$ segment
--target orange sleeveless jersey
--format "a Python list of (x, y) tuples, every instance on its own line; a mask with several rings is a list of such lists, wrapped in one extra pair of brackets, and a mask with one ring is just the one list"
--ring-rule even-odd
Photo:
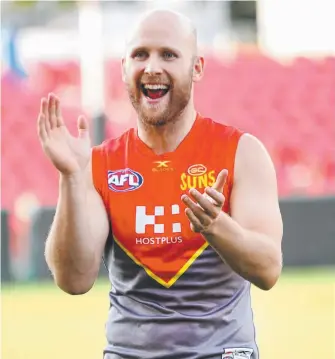
[(138, 138), (136, 129), (131, 129), (118, 138), (105, 141), (100, 145), (93, 148), (92, 164), (94, 185), (105, 203), (111, 222), (114, 239), (133, 261), (144, 268), (148, 275), (165, 287), (170, 287), (192, 264), (208, 245), (202, 235), (192, 232), (189, 221), (184, 211), (185, 207), (180, 197), (191, 188), (197, 188), (201, 193), (206, 186), (213, 185), (218, 174), (224, 168), (230, 172), (224, 189), (225, 203), (223, 210), (227, 213), (231, 212), (229, 204), (233, 180), (235, 155), (238, 142), (242, 132), (233, 127), (223, 125), (198, 115), (192, 129), (175, 151), (158, 156)]

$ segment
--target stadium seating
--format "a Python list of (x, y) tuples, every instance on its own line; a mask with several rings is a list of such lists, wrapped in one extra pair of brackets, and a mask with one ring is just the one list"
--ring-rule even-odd
[[(265, 57), (253, 56), (240, 56), (230, 63), (213, 57), (208, 59), (204, 78), (202, 82), (196, 85), (196, 105), (200, 112), (218, 121), (234, 125), (257, 136), (267, 147), (277, 168), (280, 195), (284, 196), (295, 195), (321, 195), (335, 192), (335, 114), (334, 110), (335, 90), (335, 58), (330, 57), (322, 60), (314, 60), (299, 58), (288, 64), (284, 64)], [(75, 131), (76, 118), (80, 113), (80, 74), (78, 64), (71, 62), (67, 63), (38, 63), (28, 69), (29, 77), (24, 79), (16, 79), (13, 75), (5, 74), (2, 79), (2, 208), (17, 210), (18, 203), (25, 203), (29, 211), (36, 205), (55, 205), (57, 196), (57, 175), (43, 155), (39, 145), (36, 133), (36, 118), (41, 97), (52, 91), (60, 96), (65, 106), (63, 112), (71, 131)], [(108, 136), (116, 136), (135, 123), (135, 114), (128, 102), (128, 98), (121, 80), (119, 61), (111, 61), (106, 64), (106, 97), (108, 122), (107, 131)]]

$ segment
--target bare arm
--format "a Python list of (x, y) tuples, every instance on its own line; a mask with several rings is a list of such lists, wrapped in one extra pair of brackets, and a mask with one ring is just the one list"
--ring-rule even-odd
[(278, 201), (276, 175), (272, 162), (263, 145), (255, 138), (249, 135), (244, 135), (241, 139), (237, 151), (235, 168), (234, 183), (231, 199), (231, 217), (221, 214), (213, 226), (212, 233), (206, 237), (210, 243), (230, 266), (234, 270), (243, 277), (262, 289), (267, 290), (273, 287), (281, 273), (282, 263), (282, 257), (281, 246), (283, 230), (282, 220)]
[(190, 221), (192, 230), (201, 233), (222, 258), (235, 272), (260, 288), (268, 291), (276, 282), (281, 272), (282, 266), (281, 241), (282, 241), (283, 225), (278, 201), (276, 177), (274, 168), (270, 158), (263, 145), (255, 138), (249, 135), (244, 135), (239, 142), (236, 158), (233, 189), (230, 200), (231, 210), (231, 217), (225, 213), (221, 209), (225, 199), (222, 192), (227, 176), (226, 169), (220, 172), (215, 183), (212, 188), (206, 188), (206, 193), (202, 194), (194, 188), (189, 191), (196, 203), (187, 195), (183, 195), (182, 199), (187, 206), (186, 213)]
[(61, 175), (59, 185), (59, 197), (55, 216), (46, 244), (45, 254), (47, 263), (54, 276), (56, 283), (61, 289), (70, 294), (83, 294), (89, 291), (93, 285), (95, 281), (99, 271), (102, 256), (109, 230), (109, 223), (105, 207), (100, 196), (94, 187), (92, 179), (91, 164), (89, 164), (85, 175), (79, 176), (67, 176)]

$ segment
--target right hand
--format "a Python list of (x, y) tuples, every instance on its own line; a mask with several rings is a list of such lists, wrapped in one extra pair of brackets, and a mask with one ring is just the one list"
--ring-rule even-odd
[(78, 137), (72, 136), (65, 125), (62, 118), (59, 99), (54, 94), (49, 94), (48, 99), (43, 98), (41, 101), (41, 106), (38, 118), (38, 134), (43, 150), (47, 156), (60, 173), (67, 176), (71, 176), (84, 171), (89, 163), (91, 152), (91, 143), (89, 135), (87, 118), (79, 115), (78, 122)]

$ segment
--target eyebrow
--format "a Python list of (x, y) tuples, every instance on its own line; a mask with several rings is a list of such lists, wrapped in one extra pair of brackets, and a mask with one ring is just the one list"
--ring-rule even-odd
[[(167, 52), (172, 52), (179, 56), (181, 56), (181, 52), (175, 48), (174, 48), (170, 46), (161, 46), (163, 47), (159, 47), (158, 50), (160, 52), (169, 51)], [(136, 52), (144, 51), (149, 52), (151, 52), (150, 51), (149, 47), (145, 46), (138, 46), (136, 47), (132, 47), (129, 52), (132, 57)]]

